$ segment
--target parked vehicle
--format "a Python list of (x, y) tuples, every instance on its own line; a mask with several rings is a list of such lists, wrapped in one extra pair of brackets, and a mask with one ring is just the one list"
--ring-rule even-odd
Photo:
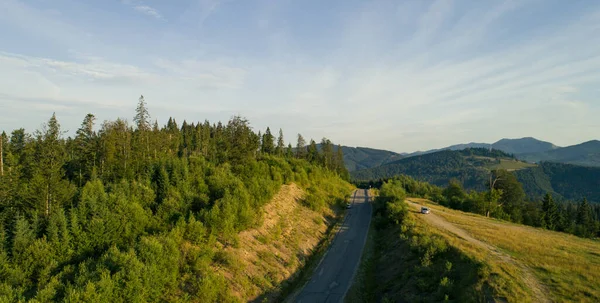
[(424, 214), (428, 214), (430, 213), (430, 209), (426, 207), (422, 207), (421, 209), (421, 213)]

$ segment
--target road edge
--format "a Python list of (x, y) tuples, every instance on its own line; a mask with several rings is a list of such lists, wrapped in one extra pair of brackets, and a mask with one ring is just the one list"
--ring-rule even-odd
[(354, 271), (349, 284), (347, 288), (344, 292), (339, 302), (342, 303), (344, 302), (347, 294), (354, 284), (356, 277), (358, 271), (362, 262), (363, 255), (364, 251), (371, 229), (372, 218), (373, 210), (372, 204), (370, 200), (369, 192), (366, 188), (365, 190), (366, 194), (366, 202), (369, 206), (369, 220), (367, 234), (364, 239), (363, 245), (361, 247), (360, 254), (360, 258), (354, 269)]

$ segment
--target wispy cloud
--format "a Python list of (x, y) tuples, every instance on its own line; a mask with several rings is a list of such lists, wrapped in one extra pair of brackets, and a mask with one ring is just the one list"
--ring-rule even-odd
[(134, 9), (135, 10), (146, 15), (153, 17), (157, 19), (163, 19), (163, 17), (156, 9), (146, 5), (137, 5), (133, 7)]
[(146, 4), (141, 0), (121, 0), (121, 3), (132, 8), (134, 10), (140, 13), (160, 20), (165, 18), (162, 15), (157, 9)]
[[(600, 113), (597, 86), (600, 80), (600, 42), (593, 39), (600, 30), (600, 5), (589, 2), (573, 6), (558, 1), (551, 4), (537, 0), (468, 3), (461, 1), (385, 1), (368, 2), (353, 0), (316, 6), (310, 1), (259, 1), (252, 5), (211, 0), (187, 0), (170, 3), (168, 8), (160, 1), (123, 0), (119, 5), (129, 14), (142, 13), (158, 19), (173, 15), (169, 22), (154, 22), (150, 25), (142, 18), (131, 18), (110, 28), (105, 21), (113, 16), (93, 15), (89, 24), (76, 17), (82, 12), (59, 8), (60, 14), (47, 14), (46, 10), (13, 0), (1, 1), (0, 25), (12, 26), (0, 34), (16, 32), (12, 40), (0, 43), (0, 79), (0, 105), (32, 104), (41, 109), (60, 108), (73, 114), (77, 121), (64, 123), (77, 126), (87, 110), (103, 112), (109, 118), (129, 112), (139, 94), (144, 94), (158, 119), (174, 115), (180, 120), (226, 119), (233, 113), (247, 116), (257, 128), (282, 127), (289, 137), (296, 133), (317, 139), (326, 136), (342, 144), (378, 147), (401, 151), (432, 148), (459, 142), (494, 141), (503, 137), (537, 136), (563, 146), (596, 137)], [(38, 37), (67, 46), (69, 50), (57, 55), (41, 51), (33, 54), (31, 45)], [(12, 126), (20, 120), (0, 119), (0, 127)]]

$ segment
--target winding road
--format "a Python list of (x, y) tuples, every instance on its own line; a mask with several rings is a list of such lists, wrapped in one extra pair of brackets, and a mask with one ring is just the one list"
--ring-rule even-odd
[(367, 190), (360, 189), (355, 191), (353, 195), (352, 207), (348, 211), (343, 224), (334, 239), (332, 244), (315, 271), (311, 279), (293, 301), (299, 303), (342, 302), (351, 284), (358, 267), (369, 230), (372, 212), (372, 208), (367, 194)]

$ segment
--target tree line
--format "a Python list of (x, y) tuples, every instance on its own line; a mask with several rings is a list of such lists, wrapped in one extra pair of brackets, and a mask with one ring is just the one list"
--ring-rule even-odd
[(441, 187), (403, 175), (388, 179), (383, 179), (359, 183), (359, 187), (381, 187), (386, 181), (393, 180), (395, 184), (400, 184), (407, 194), (417, 197), (426, 198), (450, 208), (478, 214), (536, 227), (573, 234), (582, 237), (600, 237), (600, 205), (588, 202), (585, 198), (577, 202), (569, 201), (563, 201), (557, 202), (549, 192), (540, 200), (532, 200), (528, 199), (521, 184), (513, 173), (503, 170), (494, 170), (489, 174), (489, 178), (485, 185), (488, 190), (480, 191), (472, 190), (466, 191), (458, 180), (451, 179), (446, 187)]
[(194, 301), (198, 302), (237, 301), (228, 293), (225, 279), (214, 271), (219, 261), (215, 246), (237, 245), (237, 234), (241, 231), (259, 225), (262, 219), (261, 207), (273, 196), (282, 184), (293, 182), (311, 190), (311, 207), (321, 207), (343, 195), (340, 177), (348, 179), (341, 148), (334, 154), (332, 142), (324, 138), (325, 147), (319, 152), (313, 139), (308, 145), (299, 134), (296, 147), (285, 145), (282, 130), (276, 139), (268, 127), (263, 134), (255, 133), (246, 119), (237, 116), (225, 123), (178, 123), (171, 117), (163, 127), (152, 121), (144, 98), (140, 97), (131, 126), (125, 118), (103, 122), (97, 131), (95, 115), (87, 114), (73, 137), (66, 136), (54, 114), (41, 129), (30, 134), (23, 129), (14, 130), (8, 135), (2, 131), (0, 146), (0, 297), (10, 302), (28, 300), (49, 301), (96, 302)]

